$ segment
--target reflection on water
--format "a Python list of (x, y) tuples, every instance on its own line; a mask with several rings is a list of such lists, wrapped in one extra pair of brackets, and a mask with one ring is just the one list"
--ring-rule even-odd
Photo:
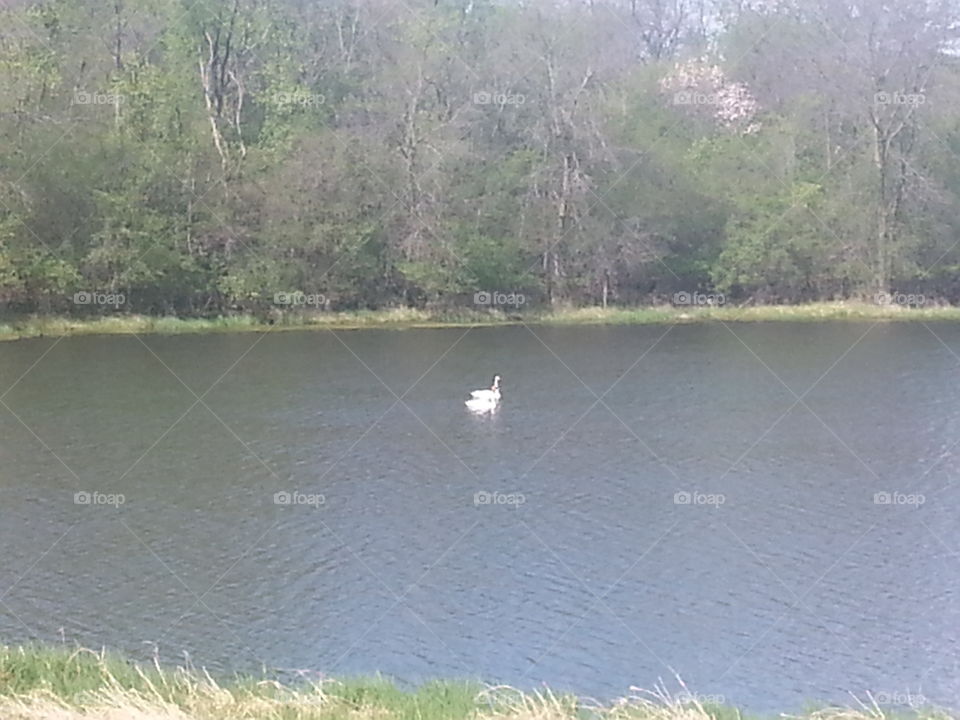
[[(190, 659), (217, 670), (312, 669), (334, 674), (386, 672), (409, 682), (436, 675), (468, 676), (527, 686), (541, 684), (607, 698), (679, 673), (691, 688), (758, 711), (798, 710), (806, 699), (847, 700), (847, 690), (955, 704), (958, 688), (953, 648), (959, 640), (956, 501), (958, 405), (955, 359), (924, 326), (851, 324), (803, 325), (620, 327), (277, 333), (264, 336), (146, 337), (78, 338), (0, 344), (0, 393), (15, 383), (0, 414), (0, 594), (0, 635), (9, 642), (36, 639), (113, 646), (145, 659), (156, 642), (164, 659)], [(464, 407), (465, 391), (494, 370), (509, 378), (497, 410), (478, 414)], [(934, 332), (960, 353), (960, 327), (935, 324)], [(75, 503), (76, 493), (123, 496), (124, 503)]]

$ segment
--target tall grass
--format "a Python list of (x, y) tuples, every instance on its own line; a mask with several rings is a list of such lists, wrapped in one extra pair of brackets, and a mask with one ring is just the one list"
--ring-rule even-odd
[[(270, 679), (238, 678), (228, 683), (218, 682), (203, 671), (182, 668), (142, 667), (118, 656), (79, 649), (75, 650), (36, 647), (0, 648), (0, 718), (10, 720), (741, 720), (741, 713), (734, 708), (708, 706), (700, 702), (677, 680), (680, 691), (672, 693), (662, 685), (651, 691), (632, 690), (632, 695), (604, 704), (546, 690), (525, 693), (512, 688), (453, 681), (427, 683), (414, 690), (402, 690), (384, 677), (350, 680), (316, 679), (285, 685)], [(876, 703), (860, 702), (855, 707), (818, 710), (796, 717), (806, 720), (887, 720), (904, 715), (885, 712)], [(946, 713), (931, 710), (911, 713), (910, 717), (932, 720), (952, 718)]]

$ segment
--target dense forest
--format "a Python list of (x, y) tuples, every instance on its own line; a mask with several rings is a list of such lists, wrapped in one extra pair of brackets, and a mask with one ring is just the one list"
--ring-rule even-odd
[(118, 310), (89, 301), (89, 292), (123, 296), (121, 311), (192, 316), (268, 312), (295, 291), (327, 309), (472, 307), (477, 293), (520, 294), (532, 306), (629, 305), (669, 301), (677, 293), (715, 293), (738, 302), (787, 303), (913, 292), (945, 302), (960, 302), (960, 10), (954, 2), (820, 0), (197, 0), (4, 0), (0, 8), (0, 307), (9, 313), (104, 313)]

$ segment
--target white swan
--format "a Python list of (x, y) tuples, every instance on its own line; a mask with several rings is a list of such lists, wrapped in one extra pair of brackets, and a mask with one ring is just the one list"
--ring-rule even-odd
[(491, 387), (487, 389), (476, 390), (472, 391), (470, 399), (466, 400), (465, 404), (469, 409), (479, 412), (483, 412), (495, 410), (498, 406), (501, 398), (500, 383), (501, 377), (495, 374)]

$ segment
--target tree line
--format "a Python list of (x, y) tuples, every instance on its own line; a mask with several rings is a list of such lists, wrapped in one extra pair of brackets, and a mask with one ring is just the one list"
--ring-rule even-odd
[[(293, 293), (315, 298), (323, 309), (474, 306), (478, 299), (513, 293), (542, 306), (631, 305), (713, 293), (741, 302), (788, 303), (912, 292), (947, 302), (960, 302), (960, 116), (959, 9), (954, 1), (820, 0), (8, 0), (0, 5), (0, 307), (11, 313), (136, 312), (193, 316), (282, 310)], [(90, 303), (101, 294), (125, 299), (122, 306)]]

